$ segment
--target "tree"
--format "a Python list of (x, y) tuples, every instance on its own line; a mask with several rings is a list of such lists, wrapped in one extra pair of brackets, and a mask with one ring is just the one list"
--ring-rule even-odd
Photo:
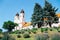
[(2, 29), (0, 29), (0, 33), (2, 33)]
[(45, 19), (45, 17), (49, 19), (47, 20), (50, 27), (51, 27), (51, 23), (58, 21), (58, 17), (56, 15), (56, 11), (59, 9), (54, 9), (56, 8), (52, 6), (49, 2), (45, 0), (45, 5), (43, 9), (44, 14), (43, 14)]
[(42, 17), (43, 19), (42, 13), (43, 15), (42, 7), (37, 3), (36, 3), (34, 8), (34, 12), (33, 12), (32, 16), (31, 20), (32, 19), (31, 21), (33, 26), (36, 26), (34, 25), (38, 24), (38, 28), (40, 28), (42, 24), (43, 20)]
[(8, 32), (11, 32), (12, 30), (12, 28), (13, 30), (15, 26), (17, 26), (19, 25), (11, 21), (6, 21), (8, 22), (4, 22), (3, 27), (3, 28), (8, 30)]

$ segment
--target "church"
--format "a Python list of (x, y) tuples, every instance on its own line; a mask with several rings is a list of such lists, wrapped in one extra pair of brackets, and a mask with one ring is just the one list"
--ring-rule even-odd
[(31, 28), (31, 22), (25, 22), (24, 18), (25, 14), (24, 10), (23, 9), (19, 12), (21, 13), (16, 13), (15, 17), (14, 18), (14, 23), (17, 23), (19, 25), (12, 30), (18, 30), (30, 28), (31, 30), (32, 26)]
[[(25, 22), (24, 18), (25, 14), (24, 10), (23, 9), (19, 12), (21, 13), (16, 13), (15, 17), (14, 18), (14, 23), (17, 23), (19, 25), (13, 29), (13, 31), (17, 30), (26, 29), (32, 29), (33, 27), (31, 24), (31, 22)], [(54, 23), (53, 22), (52, 27), (59, 27), (60, 25), (60, 13), (59, 13), (57, 14), (56, 14), (59, 19), (59, 22), (58, 23)], [(45, 26), (42, 27), (49, 27), (49, 25)], [(37, 25), (34, 27), (37, 28)]]

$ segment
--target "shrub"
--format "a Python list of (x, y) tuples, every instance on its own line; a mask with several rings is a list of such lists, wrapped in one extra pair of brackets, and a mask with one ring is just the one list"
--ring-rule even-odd
[(40, 35), (42, 34), (39, 34), (35, 36), (35, 40), (48, 40), (49, 36), (46, 34)]
[(32, 31), (31, 29), (32, 33), (34, 33), (35, 35), (36, 32), (37, 31), (32, 29)]
[(56, 31), (60, 32), (60, 28)]
[(37, 28), (32, 28), (33, 30), (37, 30)]
[(43, 31), (47, 32), (48, 30), (48, 28), (41, 28), (41, 32), (45, 32)]
[(41, 32), (44, 32), (43, 28), (41, 28)]
[(3, 34), (0, 34), (0, 40), (3, 38)]
[(59, 30), (59, 27), (54, 27), (54, 29)]
[(38, 28), (34, 28), (30, 31), (32, 31), (32, 33), (36, 33), (37, 29)]
[(23, 36), (25, 38), (30, 38), (30, 37), (29, 33), (25, 32)]
[(21, 32), (22, 35), (25, 31), (24, 29), (23, 29), (19, 31)]
[(51, 29), (50, 27), (50, 31), (53, 31), (52, 27)]
[(17, 31), (10, 32), (10, 34), (20, 34), (20, 30), (15, 30)]
[(7, 33), (4, 33), (4, 35), (2, 39), (3, 40), (16, 40), (14, 38)]
[(45, 28), (45, 31), (48, 31), (48, 28)]
[(35, 40), (41, 40), (41, 35), (36, 35), (35, 38)]
[(0, 38), (1, 39), (2, 39), (1, 35)]
[(60, 40), (60, 35), (58, 34), (54, 34), (51, 38), (51, 40)]
[(31, 30), (29, 29), (27, 29), (27, 32), (31, 33)]
[(17, 38), (21, 38), (21, 34), (20, 36), (18, 33)]

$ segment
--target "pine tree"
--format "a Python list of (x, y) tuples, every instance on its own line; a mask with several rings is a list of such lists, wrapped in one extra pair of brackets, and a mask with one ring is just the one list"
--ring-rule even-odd
[(43, 21), (42, 16), (43, 12), (42, 14), (42, 7), (37, 3), (36, 2), (34, 9), (34, 11), (32, 15), (32, 20), (31, 21), (33, 26), (36, 26), (34, 25), (38, 24), (38, 28), (40, 28), (42, 24)]
[(58, 17), (56, 15), (56, 11), (59, 9), (54, 9), (56, 8), (52, 6), (49, 2), (45, 0), (45, 5), (43, 9), (44, 14), (43, 14), (45, 19), (45, 17), (49, 19), (47, 20), (50, 27), (51, 27), (51, 23), (58, 21)]

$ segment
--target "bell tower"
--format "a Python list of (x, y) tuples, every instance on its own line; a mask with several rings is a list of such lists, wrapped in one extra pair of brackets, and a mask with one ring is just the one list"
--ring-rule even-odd
[(20, 21), (19, 25), (20, 29), (23, 27), (24, 19), (24, 12), (23, 8), (20, 12), (19, 19), (19, 23)]
[(22, 9), (20, 13), (20, 22), (24, 22), (24, 10)]
[(18, 25), (19, 21), (19, 14), (17, 13), (14, 18), (14, 23), (17, 23)]

